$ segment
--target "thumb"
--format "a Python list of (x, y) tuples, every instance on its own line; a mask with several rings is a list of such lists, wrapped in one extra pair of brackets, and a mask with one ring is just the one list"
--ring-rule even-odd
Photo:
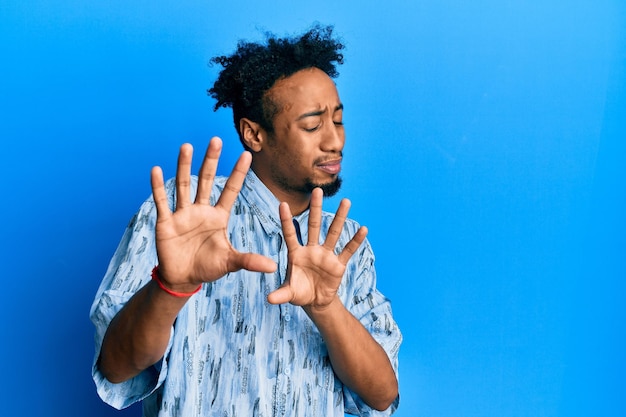
[(279, 288), (268, 295), (267, 299), (270, 304), (282, 304), (289, 303), (293, 298), (293, 293), (288, 285), (284, 285)]
[(236, 257), (234, 258), (232, 263), (233, 271), (244, 269), (255, 272), (262, 272), (269, 273), (277, 271), (277, 265), (272, 259), (258, 254), (250, 253), (238, 253)]

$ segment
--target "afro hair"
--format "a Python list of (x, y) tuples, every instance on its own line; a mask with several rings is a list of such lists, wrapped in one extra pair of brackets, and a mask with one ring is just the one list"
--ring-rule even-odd
[(207, 91), (217, 102), (213, 110), (223, 107), (232, 107), (235, 127), (238, 131), (239, 120), (244, 117), (256, 122), (269, 132), (273, 132), (272, 120), (278, 111), (277, 107), (266, 94), (278, 80), (288, 77), (301, 70), (314, 67), (324, 71), (330, 78), (338, 77), (337, 64), (343, 64), (343, 56), (341, 52), (344, 48), (343, 44), (333, 37), (333, 27), (317, 24), (300, 36), (278, 38), (270, 33), (266, 33), (266, 43), (239, 41), (235, 52), (229, 56), (218, 56), (211, 59), (211, 64), (218, 64), (223, 67), (213, 87)]

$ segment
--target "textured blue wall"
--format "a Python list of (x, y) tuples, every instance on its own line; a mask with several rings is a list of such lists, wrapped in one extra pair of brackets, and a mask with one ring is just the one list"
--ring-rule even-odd
[(212, 55), (230, 52), (238, 38), (258, 39), (264, 29), (280, 34), (297, 32), (316, 21), (335, 24), (348, 46), (338, 85), (344, 102), (347, 135), (344, 196), (353, 199), (352, 217), (368, 226), (377, 257), (380, 287), (389, 296), (406, 339), (401, 352), (401, 407), (396, 416), (574, 417), (626, 414), (626, 302), (626, 32), (626, 7), (621, 0), (463, 1), (456, 0), (308, 2), (198, 1), (150, 1), (4, 0), (0, 7), (0, 177), (4, 183), (0, 213), (1, 316), (0, 397), (2, 416), (100, 416), (137, 415), (137, 408), (118, 414), (98, 400), (90, 376), (92, 330), (87, 314), (96, 288), (128, 220), (149, 192), (149, 168), (158, 163), (173, 176), (178, 145), (187, 140), (202, 150), (212, 135), (223, 136), (227, 150), (222, 171), (227, 173), (239, 149), (227, 110), (213, 114), (207, 93), (217, 70), (206, 65)]

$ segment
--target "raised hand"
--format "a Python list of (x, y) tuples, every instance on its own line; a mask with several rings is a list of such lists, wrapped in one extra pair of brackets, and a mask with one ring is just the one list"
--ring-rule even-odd
[(228, 273), (242, 269), (261, 272), (272, 272), (276, 270), (276, 264), (270, 259), (259, 254), (241, 253), (234, 249), (227, 238), (227, 225), (231, 209), (240, 191), (251, 162), (251, 156), (249, 152), (242, 153), (225, 185), (224, 189), (215, 206), (210, 205), (211, 192), (223, 143), (215, 136), (210, 142), (200, 170), (196, 197), (193, 203), (190, 198), (191, 166), (193, 150), (191, 144), (183, 144), (180, 149), (176, 178), (176, 207), (174, 213), (170, 210), (164, 184), (161, 167), (153, 167), (151, 174), (152, 189), (157, 211), (156, 236), (156, 246), (159, 263), (159, 272), (161, 279), (170, 289), (185, 292), (191, 291), (201, 283), (215, 281)]
[(364, 240), (367, 234), (367, 228), (362, 226), (337, 256), (334, 252), (335, 247), (341, 234), (350, 206), (349, 200), (343, 199), (330, 226), (325, 242), (320, 246), (319, 241), (321, 222), (323, 191), (317, 187), (312, 193), (310, 205), (308, 239), (306, 246), (302, 246), (298, 241), (289, 206), (285, 203), (281, 203), (279, 209), (283, 232), (288, 250), (288, 264), (286, 278), (280, 288), (268, 295), (268, 301), (273, 304), (289, 303), (300, 306), (311, 308), (322, 309), (336, 300), (337, 291), (349, 260)]

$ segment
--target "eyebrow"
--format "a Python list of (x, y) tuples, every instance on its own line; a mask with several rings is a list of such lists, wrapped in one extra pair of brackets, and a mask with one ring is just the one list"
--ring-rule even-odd
[[(305, 113), (299, 116), (296, 120), (298, 121), (308, 117), (312, 117), (319, 116), (323, 115), (326, 111), (326, 109), (322, 110), (318, 110), (310, 112)], [(340, 105), (336, 106), (333, 112), (336, 112), (343, 109), (345, 105), (341, 104), (338, 104)]]

